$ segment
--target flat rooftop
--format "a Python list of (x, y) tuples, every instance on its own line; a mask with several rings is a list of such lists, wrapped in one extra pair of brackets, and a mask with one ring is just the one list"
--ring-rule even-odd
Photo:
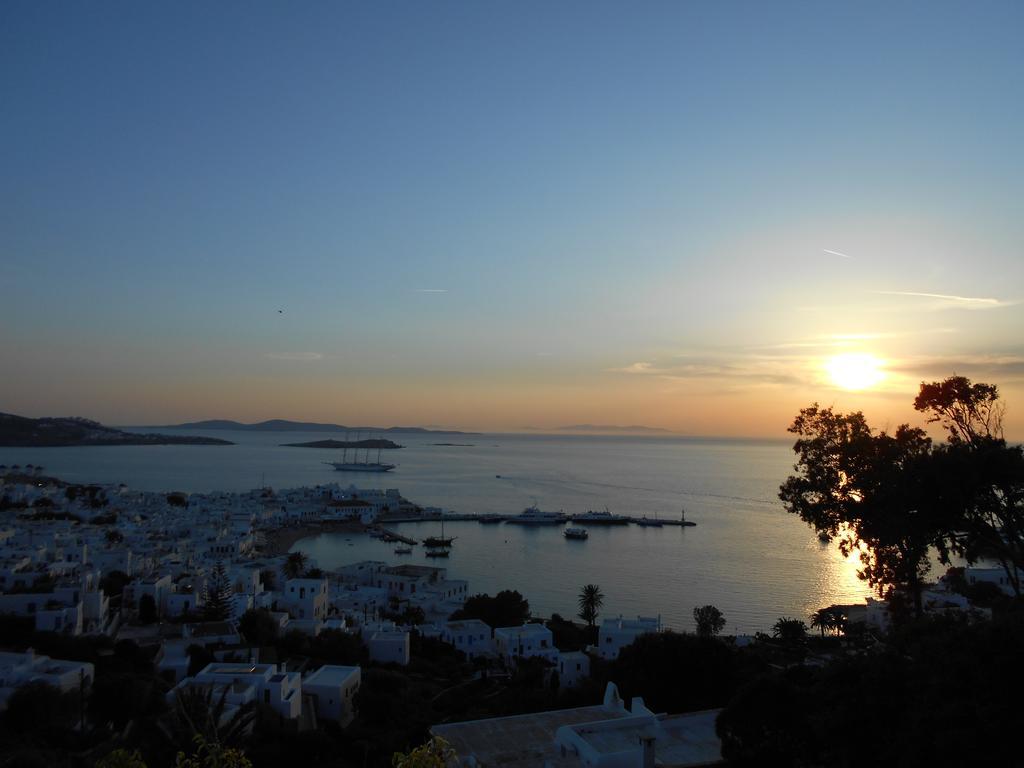
[(591, 729), (583, 725), (572, 730), (598, 753), (608, 755), (636, 750), (641, 736), (655, 736), (655, 752), (658, 765), (668, 768), (692, 768), (719, 763), (721, 759), (721, 744), (715, 732), (715, 722), (720, 710), (715, 709), (658, 718), (656, 727), (653, 721), (641, 722), (624, 720), (620, 723), (607, 723)]
[(443, 572), (444, 568), (435, 568), (427, 566), (409, 565), (400, 565), (387, 568), (385, 573), (401, 576), (426, 576)]
[(309, 685), (318, 685), (339, 686), (345, 682), (352, 674), (360, 672), (360, 667), (356, 666), (324, 665), (304, 680), (304, 684)]
[(474, 754), (481, 765), (535, 768), (548, 760), (553, 767), (580, 765), (577, 758), (562, 758), (560, 749), (555, 745), (555, 734), (561, 727), (630, 717), (630, 713), (623, 710), (614, 710), (599, 705), (516, 716), (438, 725), (431, 727), (432, 734), (445, 738), (462, 758)]

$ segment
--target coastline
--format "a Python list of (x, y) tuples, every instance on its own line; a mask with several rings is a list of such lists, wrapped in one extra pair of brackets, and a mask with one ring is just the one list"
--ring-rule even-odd
[(354, 521), (325, 521), (315, 524), (305, 524), (293, 527), (280, 528), (274, 531), (265, 533), (265, 544), (260, 550), (260, 556), (265, 557), (275, 557), (287, 554), (297, 541), (324, 533), (348, 532), (363, 533), (369, 528), (365, 525)]

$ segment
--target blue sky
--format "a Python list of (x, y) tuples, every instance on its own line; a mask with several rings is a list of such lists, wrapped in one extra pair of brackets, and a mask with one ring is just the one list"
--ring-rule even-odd
[[(1024, 401), (1023, 207), (1024, 55), (1019, 39), (1024, 7), (1018, 3), (690, 3), (68, 4), (6, 3), (0, 13), (0, 87), (4, 96), (0, 184), (0, 350), (9, 370), (0, 386), (0, 409), (29, 414), (78, 413), (117, 423), (217, 417), (435, 423), (477, 428), (639, 422), (696, 433), (778, 434), (798, 407), (814, 398), (901, 419), (920, 379), (959, 372), (1001, 384), (1011, 404)], [(821, 376), (823, 360), (851, 347), (885, 361), (886, 385), (849, 394)]]

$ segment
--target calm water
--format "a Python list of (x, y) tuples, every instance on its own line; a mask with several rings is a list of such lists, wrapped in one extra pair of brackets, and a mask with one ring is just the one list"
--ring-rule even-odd
[[(263, 482), (276, 488), (350, 481), (361, 487), (397, 487), (413, 502), (461, 511), (513, 514), (535, 501), (544, 509), (572, 511), (609, 507), (613, 512), (677, 518), (681, 507), (697, 527), (642, 528), (635, 526), (592, 528), (587, 541), (565, 541), (559, 529), (471, 523), (446, 523), (446, 534), (458, 537), (448, 561), (427, 560), (418, 547), (411, 556), (395, 556), (392, 545), (354, 534), (326, 535), (297, 544), (326, 568), (365, 559), (445, 565), (452, 577), (468, 579), (472, 593), (517, 588), (528, 598), (535, 613), (573, 615), (579, 586), (597, 582), (606, 596), (604, 615), (661, 615), (668, 626), (690, 628), (693, 606), (713, 603), (725, 613), (728, 632), (766, 630), (780, 615), (803, 617), (824, 604), (860, 600), (870, 593), (856, 577), (854, 564), (823, 544), (795, 517), (784, 512), (775, 498), (778, 486), (791, 470), (793, 455), (787, 443), (661, 438), (482, 435), (465, 436), (400, 436), (404, 449), (384, 454), (400, 466), (388, 475), (337, 473), (319, 462), (338, 458), (335, 451), (279, 447), (280, 443), (324, 439), (325, 433), (256, 433), (216, 431), (205, 434), (235, 441), (236, 446), (185, 446), (0, 449), (0, 463), (43, 463), (48, 472), (72, 481), (121, 482), (145, 490), (246, 490)], [(438, 532), (437, 522), (399, 526), (415, 539)], [(438, 442), (473, 443), (469, 447), (437, 446)]]

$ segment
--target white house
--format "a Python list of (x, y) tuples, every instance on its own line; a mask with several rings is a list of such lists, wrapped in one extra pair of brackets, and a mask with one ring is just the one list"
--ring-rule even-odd
[(556, 667), (558, 672), (560, 687), (571, 688), (576, 686), (590, 675), (590, 657), (585, 653), (578, 651), (572, 652), (560, 652)]
[(355, 716), (354, 696), (358, 692), (361, 681), (361, 669), (357, 666), (324, 665), (303, 680), (302, 684), (303, 692), (315, 696), (318, 718), (336, 720), (342, 727), (347, 726)]
[(518, 657), (526, 658), (537, 657), (553, 663), (557, 661), (559, 653), (553, 642), (553, 636), (550, 630), (542, 624), (526, 624), (518, 627), (510, 627), (498, 628), (494, 629), (494, 640), (497, 653), (504, 659), (507, 664), (512, 665)]
[(685, 768), (721, 763), (721, 744), (715, 732), (715, 721), (720, 709), (676, 715), (655, 714), (637, 697), (627, 709), (614, 684), (609, 683), (603, 703), (599, 705), (432, 726), (431, 734), (443, 738), (454, 749), (459, 768), (497, 765), (518, 768), (539, 768), (544, 765), (565, 768), (653, 768), (657, 765)]
[(599, 633), (597, 651), (601, 658), (608, 660), (616, 659), (623, 647), (630, 646), (639, 636), (661, 630), (660, 616), (655, 618), (637, 616), (636, 620), (630, 619), (624, 619), (620, 616), (616, 619), (605, 619), (599, 629)]
[(91, 685), (95, 676), (92, 663), (58, 660), (42, 655), (37, 655), (30, 649), (24, 653), (8, 652), (0, 652), (0, 710), (5, 709), (8, 698), (18, 687), (33, 682), (43, 682), (64, 692), (75, 691)]
[[(990, 583), (996, 585), (1005, 595), (1014, 596), (1013, 586), (1010, 581), (1005, 570), (1001, 568), (968, 567), (964, 569), (964, 577), (968, 584), (972, 585), (982, 583)], [(1024, 573), (1018, 571), (1018, 578), (1020, 583), (1024, 585)]]
[(493, 656), (495, 652), (495, 645), (490, 626), (481, 620), (475, 619), (445, 622), (441, 627), (440, 639), (466, 654), (467, 658), (472, 659), (478, 656)]
[(260, 664), (215, 662), (208, 665), (193, 677), (186, 677), (167, 694), (167, 700), (172, 703), (176, 696), (189, 688), (212, 688), (216, 697), (227, 689), (226, 702), (230, 711), (251, 702), (258, 702), (269, 706), (284, 718), (297, 719), (301, 714), (302, 686), (301, 676), (297, 673), (278, 672), (276, 664)]
[(328, 583), (326, 578), (297, 578), (287, 580), (283, 589), (280, 593), (279, 607), (284, 607), (289, 613), (293, 619), (308, 619), (321, 621), (327, 617), (328, 609)]

